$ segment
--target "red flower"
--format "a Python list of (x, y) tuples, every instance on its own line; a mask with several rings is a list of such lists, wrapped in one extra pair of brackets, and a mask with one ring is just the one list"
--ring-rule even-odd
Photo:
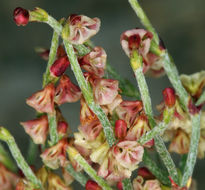
[(35, 144), (44, 144), (46, 140), (48, 132), (48, 120), (46, 115), (44, 115), (40, 117), (40, 118), (19, 123), (25, 128), (26, 133), (30, 135)]
[(175, 92), (173, 88), (165, 88), (163, 91), (163, 96), (165, 103), (168, 107), (170, 107), (174, 106), (176, 101), (176, 97)]
[(102, 190), (102, 189), (96, 182), (92, 180), (88, 180), (85, 187), (86, 190)]
[(99, 47), (95, 47), (92, 51), (83, 57), (80, 61), (81, 67), (87, 71), (88, 72), (101, 78), (102, 77), (104, 76), (104, 72), (106, 65), (106, 60), (107, 56), (106, 53), (103, 48)]
[(69, 35), (68, 40), (73, 44), (82, 44), (99, 31), (100, 25), (100, 21), (98, 18), (94, 18), (92, 19), (86, 16), (82, 15), (71, 15), (68, 20), (69, 28)]
[(125, 121), (123, 120), (117, 120), (115, 123), (115, 136), (119, 139), (123, 139), (127, 134), (127, 125)]
[(119, 87), (118, 86), (119, 82), (116, 80), (108, 79), (104, 79), (96, 78), (98, 79), (94, 79), (93, 86), (93, 90), (95, 99), (98, 104), (103, 105), (111, 104), (118, 94)]
[(81, 96), (81, 92), (79, 87), (72, 83), (68, 76), (64, 75), (62, 76), (61, 76), (59, 84), (56, 89), (55, 98), (55, 102), (59, 105), (60, 105), (67, 102), (75, 102), (79, 100)]
[(13, 18), (15, 22), (18, 26), (22, 25), (23, 26), (27, 25), (29, 21), (29, 12), (27, 10), (20, 7), (17, 7), (13, 12)]
[(36, 111), (40, 112), (53, 113), (54, 109), (54, 100), (55, 88), (53, 84), (51, 83), (44, 88), (44, 89), (37, 92), (27, 99), (26, 102), (29, 106), (33, 107)]

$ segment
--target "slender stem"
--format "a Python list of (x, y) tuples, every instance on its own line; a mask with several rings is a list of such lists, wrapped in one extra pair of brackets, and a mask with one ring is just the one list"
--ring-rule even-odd
[(124, 179), (122, 183), (123, 183), (123, 190), (133, 190), (133, 187), (130, 179), (126, 178), (128, 179)]
[(54, 62), (56, 58), (56, 55), (58, 47), (59, 41), (59, 37), (58, 33), (54, 31), (53, 34), (51, 45), (49, 56), (48, 64), (47, 65), (46, 72), (44, 73), (43, 80), (43, 87), (44, 87), (50, 82), (54, 80), (54, 79), (50, 74), (50, 68)]
[(186, 91), (182, 85), (177, 69), (174, 63), (172, 59), (166, 50), (163, 54), (162, 52), (162, 58), (164, 61), (164, 68), (169, 79), (171, 83), (176, 91), (178, 96), (179, 96), (180, 100), (180, 101), (183, 105), (186, 111), (187, 110), (188, 110), (186, 106), (188, 105), (189, 97), (188, 93)]
[(186, 167), (184, 168), (184, 172), (182, 177), (181, 184), (182, 187), (186, 186), (188, 179), (192, 176), (194, 168), (196, 161), (198, 149), (198, 146), (200, 134), (200, 118), (201, 112), (198, 114), (192, 115), (192, 129), (191, 140), (190, 144), (189, 151), (186, 162)]
[(153, 175), (161, 182), (165, 185), (169, 185), (170, 187), (170, 181), (168, 177), (166, 172), (159, 168), (158, 167), (154, 161), (150, 158), (146, 150), (145, 149), (143, 157), (143, 161), (146, 166)]
[(19, 149), (13, 137), (8, 130), (3, 127), (0, 127), (0, 140), (5, 141), (7, 143), (12, 154), (17, 163), (18, 166), (22, 171), (28, 180), (32, 182), (37, 188), (43, 189), (42, 185), (40, 181), (35, 175), (29, 166), (26, 162)]
[(35, 162), (38, 150), (38, 145), (36, 145), (30, 138), (28, 151), (27, 158), (26, 159), (29, 165), (33, 165)]
[(74, 50), (72, 46), (69, 42), (64, 40), (64, 44), (66, 51), (68, 57), (73, 71), (79, 86), (88, 105), (91, 109), (97, 116), (101, 123), (103, 127), (106, 138), (110, 147), (115, 143), (115, 138), (112, 127), (106, 115), (100, 106), (95, 103), (94, 100), (92, 90), (89, 84), (85, 79), (83, 75), (82, 71), (80, 67), (76, 56)]
[(69, 152), (68, 155), (72, 155), (72, 156), (77, 162), (91, 178), (95, 181), (101, 186), (103, 190), (112, 190), (112, 188), (108, 185), (106, 181), (99, 176), (98, 176), (96, 172), (87, 162), (80, 154), (76, 149), (72, 147), (68, 147), (67, 151)]
[(165, 110), (163, 113), (163, 121), (161, 122), (155, 127), (150, 131), (148, 132), (139, 139), (138, 142), (143, 145), (144, 144), (151, 140), (156, 136), (160, 134), (163, 134), (165, 130), (169, 125), (169, 123), (171, 120), (173, 116), (174, 110), (175, 109), (168, 109), (170, 108), (166, 109)]
[(48, 114), (49, 129), (50, 135), (51, 145), (53, 145), (57, 143), (59, 139), (59, 138), (57, 130), (57, 125), (56, 112), (55, 112), (51, 114)]
[(85, 46), (83, 45), (74, 45), (74, 47), (77, 51), (78, 52), (78, 56), (84, 56), (89, 53), (90, 53), (91, 50)]
[(140, 19), (142, 24), (151, 32), (153, 33), (153, 38), (155, 42), (155, 43), (159, 44), (159, 38), (154, 28), (147, 17), (144, 11), (139, 4), (137, 0), (128, 0), (131, 6), (137, 15)]
[(88, 177), (86, 176), (81, 172), (76, 172), (72, 165), (70, 164), (68, 164), (65, 168), (73, 178), (77, 181), (83, 186), (85, 187), (86, 183), (87, 183)]
[(60, 36), (62, 31), (62, 27), (63, 28), (61, 24), (59, 23), (61, 22), (59, 22), (55, 19), (49, 15), (48, 14), (48, 19), (46, 23), (54, 29), (56, 33)]
[(205, 102), (205, 91), (204, 91), (196, 103), (197, 106)]
[(182, 173), (184, 173), (184, 171), (186, 164), (187, 157), (188, 155), (187, 154), (183, 154), (181, 157), (181, 159), (179, 163), (179, 168)]
[(16, 164), (15, 164), (13, 160), (10, 156), (8, 152), (4, 149), (3, 145), (0, 143), (0, 162), (10, 170), (14, 172), (18, 171), (17, 170)]
[[(151, 105), (151, 101), (148, 88), (147, 85), (142, 69), (142, 58), (138, 53), (137, 51), (133, 51), (131, 57), (131, 66), (135, 74), (135, 75), (139, 88), (143, 103), (144, 109), (149, 121), (151, 128), (154, 128), (156, 125), (155, 121), (153, 117), (152, 107)], [(156, 149), (164, 163), (172, 179), (177, 183), (178, 183), (178, 174), (174, 163), (161, 137), (157, 135), (157, 136), (154, 137)]]

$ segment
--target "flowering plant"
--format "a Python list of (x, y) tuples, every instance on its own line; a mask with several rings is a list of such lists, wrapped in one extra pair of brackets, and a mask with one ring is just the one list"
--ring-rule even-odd
[[(191, 178), (197, 157), (203, 159), (205, 150), (204, 115), (202, 108), (205, 102), (205, 93), (203, 89), (205, 82), (205, 75), (203, 71), (190, 75), (179, 75), (173, 60), (157, 34), (137, 0), (128, 1), (146, 29), (135, 28), (126, 31), (119, 37), (122, 48), (128, 57), (139, 88), (139, 92), (128, 80), (123, 78), (108, 64), (106, 52), (102, 47), (93, 45), (91, 37), (98, 33), (100, 28), (100, 20), (96, 18), (90, 18), (86, 16), (72, 14), (66, 19), (56, 20), (40, 7), (30, 11), (19, 7), (15, 9), (13, 13), (15, 24), (24, 26), (31, 22), (41, 22), (50, 25), (53, 30), (53, 36), (50, 49), (38, 49), (39, 55), (48, 62), (43, 78), (42, 89), (33, 93), (25, 102), (36, 110), (36, 118), (20, 123), (31, 138), (31, 145), (27, 161), (24, 159), (13, 137), (6, 128), (0, 126), (0, 140), (6, 142), (20, 170), (18, 172), (15, 164), (9, 156), (3, 146), (0, 146), (0, 186), (2, 190), (52, 189), (68, 190), (72, 188), (72, 182), (75, 180), (88, 190), (109, 190), (113, 189), (126, 190), (162, 190), (171, 189), (178, 190), (195, 189), (195, 181)], [(152, 109), (151, 100), (145, 76), (158, 77), (166, 74), (174, 88), (168, 87), (163, 90), (163, 101), (157, 106), (160, 116), (154, 116)], [(72, 103), (80, 101), (80, 124), (77, 132), (72, 133), (66, 120), (59, 106), (66, 103)], [(40, 156), (43, 163), (41, 168), (36, 171), (34, 156), (37, 145), (40, 150)], [(178, 169), (171, 157), (170, 152), (174, 152), (182, 156)], [(71, 68), (77, 81), (77, 85), (65, 74), (66, 70)], [(162, 162), (158, 163), (152, 160), (151, 154), (156, 152)], [(132, 174), (136, 171), (138, 176), (133, 179)], [(126, 97), (132, 97), (134, 100), (126, 100)], [(55, 173), (58, 168), (62, 175)], [(170, 142), (167, 150), (165, 142)], [(142, 162), (145, 167), (138, 167)], [(162, 163), (167, 168), (163, 169)], [(63, 43), (59, 43), (61, 37)], [(108, 77), (107, 72), (112, 77)]]

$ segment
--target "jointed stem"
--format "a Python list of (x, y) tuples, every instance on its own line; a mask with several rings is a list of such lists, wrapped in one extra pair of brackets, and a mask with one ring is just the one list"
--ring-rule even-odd
[[(159, 44), (156, 40), (156, 36), (158, 36), (154, 28), (151, 24), (149, 20), (146, 15), (137, 1), (138, 0), (129, 0), (130, 3), (135, 12), (136, 12), (142, 23), (148, 30), (152, 32), (154, 36), (154, 40), (151, 45), (150, 51), (155, 51), (158, 56), (159, 54), (164, 61), (164, 68), (168, 77), (179, 97), (180, 101), (184, 108), (187, 112), (189, 111), (188, 107), (190, 98), (186, 91), (182, 86), (178, 72), (174, 63), (168, 52), (169, 51), (162, 51), (160, 54), (160, 49), (154, 44)], [(188, 178), (192, 176), (193, 171), (197, 155), (198, 146), (200, 129), (200, 114), (192, 116), (191, 117), (192, 125), (191, 144), (188, 155), (186, 165), (186, 169), (183, 174), (181, 185), (182, 186), (186, 185)]]
[(84, 77), (81, 69), (74, 51), (73, 47), (68, 41), (64, 40), (64, 44), (66, 51), (68, 57), (73, 71), (79, 86), (80, 87), (86, 101), (88, 105), (91, 109), (97, 116), (101, 123), (103, 127), (106, 138), (110, 147), (115, 143), (115, 138), (112, 127), (106, 115), (100, 106), (95, 103), (94, 100), (92, 90), (90, 86), (87, 82)]
[(19, 149), (13, 137), (10, 133), (9, 131), (2, 127), (0, 127), (0, 140), (5, 141), (7, 143), (12, 154), (17, 163), (18, 166), (22, 171), (27, 179), (31, 182), (38, 188), (43, 189), (41, 182), (37, 178), (29, 166), (26, 162)]
[[(152, 109), (151, 105), (151, 101), (148, 88), (147, 85), (142, 69), (142, 58), (138, 53), (137, 51), (133, 51), (131, 57), (131, 65), (133, 70), (135, 74), (136, 79), (139, 87), (141, 96), (143, 103), (144, 109), (149, 121), (151, 128), (154, 128), (156, 125), (155, 121), (153, 117)], [(159, 136), (154, 136), (155, 144), (156, 149), (168, 170), (169, 174), (173, 180), (177, 183), (178, 183), (178, 176), (176, 168), (174, 163), (161, 137)]]

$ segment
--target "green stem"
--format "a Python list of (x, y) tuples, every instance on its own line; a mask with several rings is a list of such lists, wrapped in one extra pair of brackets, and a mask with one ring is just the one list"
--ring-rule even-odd
[(0, 142), (0, 162), (10, 170), (14, 172), (18, 171), (17, 170), (16, 164), (14, 162), (11, 158), (9, 154), (4, 148), (2, 144)]
[(26, 162), (19, 149), (13, 137), (8, 130), (3, 127), (0, 127), (0, 140), (1, 140), (7, 143), (12, 154), (17, 163), (18, 166), (22, 171), (27, 179), (33, 183), (37, 188), (43, 189), (42, 185), (40, 181), (35, 175), (29, 166)]
[(126, 178), (128, 179), (124, 179), (122, 183), (123, 183), (123, 190), (133, 190), (133, 187), (130, 179)]
[(142, 24), (151, 32), (152, 32), (154, 41), (155, 41), (155, 43), (159, 44), (159, 38), (154, 28), (150, 22), (148, 18), (143, 10), (139, 4), (137, 0), (128, 0), (131, 6), (137, 15), (140, 19)]
[(198, 149), (198, 146), (200, 134), (200, 118), (201, 112), (198, 114), (192, 115), (192, 127), (191, 140), (190, 144), (189, 151), (186, 162), (186, 168), (185, 166), (181, 182), (181, 187), (182, 187), (186, 186), (188, 179), (192, 176), (194, 168), (196, 161)]
[(80, 154), (76, 149), (72, 147), (68, 147), (67, 151), (69, 152), (68, 155), (72, 155), (72, 156), (77, 162), (91, 178), (102, 187), (103, 190), (112, 190), (112, 188), (108, 185), (106, 181), (99, 176), (98, 176), (96, 172), (87, 162)]
[(64, 44), (66, 51), (68, 57), (74, 74), (79, 86), (88, 105), (91, 109), (97, 116), (101, 123), (103, 127), (106, 138), (108, 143), (110, 147), (115, 143), (115, 138), (112, 127), (106, 115), (100, 106), (94, 103), (94, 100), (92, 90), (90, 86), (87, 82), (84, 77), (81, 69), (74, 51), (73, 47), (69, 42), (64, 40)]
[(169, 125), (169, 123), (171, 120), (173, 116), (174, 110), (175, 109), (165, 109), (163, 113), (163, 121), (159, 123), (159, 124), (150, 131), (148, 132), (139, 139), (138, 142), (143, 145), (144, 144), (148, 142), (154, 138), (156, 136), (160, 134), (163, 134), (165, 130)]
[[(155, 121), (153, 117), (152, 107), (151, 103), (151, 99), (149, 93), (149, 91), (147, 85), (142, 69), (142, 58), (138, 53), (137, 51), (133, 51), (131, 57), (131, 66), (135, 74), (136, 79), (138, 84), (141, 96), (143, 103), (144, 109), (149, 121), (151, 128), (154, 128), (156, 125)], [(157, 136), (154, 137), (156, 149), (164, 163), (168, 171), (171, 178), (177, 183), (178, 183), (178, 174), (174, 163), (161, 137), (157, 135)]]
[(205, 102), (205, 91), (204, 91), (196, 103), (196, 106), (198, 106), (203, 103)]
[(88, 178), (89, 177), (87, 177), (81, 172), (76, 172), (72, 165), (70, 164), (68, 164), (65, 168), (73, 178), (77, 181), (78, 181), (84, 188), (87, 182)]
[(143, 161), (145, 165), (154, 176), (161, 182), (165, 185), (171, 186), (169, 185), (171, 185), (170, 182), (169, 178), (167, 177), (167, 173), (162, 170), (163, 169), (158, 168), (158, 167), (154, 161), (150, 158), (146, 150), (145, 149), (143, 157)]
[(49, 55), (49, 58), (47, 66), (46, 71), (44, 74), (43, 79), (43, 87), (45, 87), (48, 83), (52, 82), (55, 78), (50, 75), (50, 68), (54, 62), (56, 58), (56, 55), (58, 47), (59, 41), (59, 37), (58, 33), (54, 31), (51, 44)]
[(50, 135), (51, 145), (53, 145), (57, 143), (59, 139), (57, 128), (57, 125), (56, 112), (55, 112), (51, 114), (48, 114), (49, 129)]
[(38, 145), (36, 145), (30, 138), (29, 144), (27, 158), (26, 159), (29, 165), (33, 165), (35, 162), (38, 150)]

